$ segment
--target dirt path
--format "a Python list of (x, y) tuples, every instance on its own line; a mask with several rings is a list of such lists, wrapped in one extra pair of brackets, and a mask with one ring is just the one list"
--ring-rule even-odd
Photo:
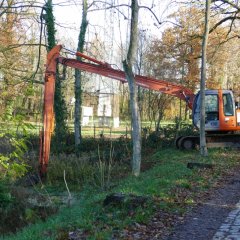
[(190, 213), (184, 219), (183, 223), (179, 224), (175, 227), (174, 232), (170, 236), (163, 238), (169, 240), (208, 240), (212, 239), (215, 233), (216, 233), (231, 211), (236, 208), (236, 204), (240, 201), (240, 171), (233, 173), (233, 175), (228, 177), (224, 182), (224, 186), (216, 189), (211, 193), (205, 201), (201, 203)]

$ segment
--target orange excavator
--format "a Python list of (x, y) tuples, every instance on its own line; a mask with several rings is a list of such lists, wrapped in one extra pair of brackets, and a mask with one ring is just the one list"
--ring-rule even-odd
[[(54, 104), (54, 98), (55, 84), (57, 64), (61, 64), (70, 67), (97, 74), (106, 77), (121, 81), (123, 83), (127, 82), (124, 71), (118, 70), (111, 67), (108, 63), (102, 62), (78, 52), (74, 54), (89, 62), (80, 61), (72, 58), (61, 57), (60, 53), (62, 46), (57, 44), (48, 54), (45, 75), (44, 105), (43, 128), (40, 139), (40, 153), (39, 157), (40, 171), (40, 175), (43, 176), (46, 174), (49, 160), (51, 137), (54, 125), (54, 112), (53, 108)], [(205, 126), (206, 130), (209, 134), (207, 136), (207, 144), (210, 146), (235, 146), (240, 147), (240, 135), (234, 133), (240, 130), (240, 110), (234, 101), (234, 97), (232, 91), (228, 90), (205, 90), (206, 106), (206, 115)], [(139, 75), (135, 75), (135, 80), (136, 84), (142, 87), (157, 91), (177, 97), (185, 101), (187, 105), (192, 111), (193, 124), (199, 129), (200, 123), (200, 93), (195, 94), (189, 89), (177, 84), (165, 81)], [(184, 149), (193, 149), (199, 142), (199, 136), (181, 136), (176, 141), (176, 147)]]

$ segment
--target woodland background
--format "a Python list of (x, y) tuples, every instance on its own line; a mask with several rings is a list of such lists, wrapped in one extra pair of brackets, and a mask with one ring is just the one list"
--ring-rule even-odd
[[(41, 122), (42, 115), (44, 66), (46, 58), (46, 19), (47, 15), (43, 9), (44, 3), (33, 1), (12, 1), (1, 1), (0, 24), (1, 29), (0, 44), (0, 88), (1, 121), (13, 121), (18, 118), (37, 123)], [(196, 92), (199, 88), (201, 48), (201, 39), (204, 23), (204, 5), (199, 1), (178, 2), (174, 1), (150, 1), (140, 3), (143, 7), (140, 12), (143, 16), (139, 24), (139, 37), (138, 58), (134, 68), (136, 73), (179, 83), (190, 88)], [(239, 92), (239, 41), (238, 4), (233, 1), (215, 1), (212, 5), (210, 35), (208, 47), (207, 78), (206, 87), (216, 89), (220, 88), (231, 89), (235, 92)], [(121, 69), (122, 61), (125, 57), (129, 35), (129, 26), (130, 12), (124, 3), (116, 1), (89, 1), (88, 6), (89, 17), (84, 52), (88, 55), (115, 65)], [(184, 115), (185, 107), (183, 103), (181, 112), (179, 108), (179, 100), (149, 90), (139, 89), (138, 98), (142, 120), (156, 122), (162, 118), (174, 120), (180, 113)], [(94, 96), (102, 92), (114, 93), (119, 95), (119, 112), (121, 120), (129, 120), (129, 100), (127, 87), (112, 80), (101, 79), (97, 76), (85, 73), (82, 82), (82, 91)], [(62, 22), (56, 21), (56, 43), (62, 44), (69, 49), (76, 49), (77, 39), (72, 39), (73, 35), (64, 33), (77, 32), (73, 25), (69, 27)], [(61, 82), (67, 112), (71, 112), (70, 102), (74, 94), (74, 70), (68, 68), (66, 79)], [(60, 12), (71, 19), (71, 13), (63, 12), (66, 6), (80, 9), (82, 1), (69, 1), (67, 2), (53, 2), (53, 8), (61, 8)], [(91, 23), (92, 15), (99, 16), (99, 25), (95, 25), (96, 19)], [(71, 114), (67, 114), (66, 119), (70, 120)], [(165, 16), (164, 11), (170, 14)]]
[[(231, 175), (239, 166), (239, 152), (231, 149), (210, 149), (209, 156), (203, 158), (194, 150), (187, 152), (174, 149), (174, 141), (181, 133), (198, 134), (191, 124), (191, 113), (186, 107), (186, 103), (170, 96), (154, 91), (138, 88), (136, 97), (141, 116), (140, 137), (141, 144), (137, 174), (133, 174), (132, 159), (133, 154), (131, 141), (133, 125), (128, 84), (123, 85), (117, 81), (59, 66), (56, 83), (55, 104), (55, 126), (47, 177), (44, 183), (38, 177), (39, 133), (42, 128), (44, 82), (45, 67), (47, 52), (58, 43), (64, 45), (61, 55), (73, 57), (72, 53), (79, 51), (99, 60), (111, 64), (114, 68), (123, 70), (124, 61), (128, 56), (129, 44), (134, 36), (138, 44), (136, 58), (133, 65), (134, 73), (176, 83), (189, 88), (196, 93), (200, 87), (201, 60), (205, 21), (205, 3), (210, 1), (194, 0), (189, 1), (167, 0), (139, 0), (138, 32), (133, 35), (131, 29), (131, 14), (137, 0), (71, 0), (67, 1), (47, 0), (43, 1), (19, 0), (0, 0), (0, 223), (1, 239), (134, 239), (147, 239), (166, 235), (177, 221), (181, 221), (186, 212), (205, 197), (207, 191), (224, 180), (223, 176)], [(238, 0), (211, 0), (206, 72), (206, 89), (233, 89), (236, 101), (240, 102), (240, 50), (239, 33), (240, 4)], [(83, 126), (81, 107), (93, 107), (94, 116), (89, 126)], [(98, 115), (100, 99), (106, 99), (111, 106), (112, 112), (110, 116)], [(125, 200), (120, 205), (106, 206), (106, 195), (115, 193)], [(213, 165), (213, 168), (203, 170), (186, 168), (189, 161)], [(120, 127), (114, 128), (113, 117), (119, 117)], [(103, 113), (108, 106), (104, 103), (102, 109)]]

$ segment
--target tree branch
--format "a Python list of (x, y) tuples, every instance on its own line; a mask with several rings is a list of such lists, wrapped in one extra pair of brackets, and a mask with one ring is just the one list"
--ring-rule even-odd
[(212, 0), (212, 2), (219, 2), (219, 1), (225, 4), (227, 4), (233, 7), (239, 11), (240, 11), (240, 7), (236, 4), (233, 4), (235, 3), (228, 1), (230, 0)]
[(25, 44), (18, 44), (10, 45), (6, 47), (2, 50), (0, 52), (4, 52), (17, 48), (24, 47), (35, 46), (39, 46), (37, 47), (41, 46), (46, 47), (48, 46), (45, 44), (40, 44), (42, 45), (38, 44), (27, 44), (23, 43)]
[(209, 33), (213, 32), (216, 28), (225, 22), (231, 20), (233, 21), (237, 19), (240, 19), (240, 17), (236, 16), (231, 16), (227, 17), (221, 20), (216, 24), (213, 26), (209, 32)]

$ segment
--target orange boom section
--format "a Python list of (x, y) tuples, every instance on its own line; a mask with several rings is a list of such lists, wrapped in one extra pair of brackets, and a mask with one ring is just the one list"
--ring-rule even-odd
[(58, 56), (59, 58), (59, 53), (61, 49), (61, 46), (56, 46), (48, 53), (47, 57), (47, 61), (45, 75), (45, 80), (44, 87), (45, 85), (44, 94), (43, 119), (43, 129), (40, 134), (40, 153), (39, 157), (40, 169), (40, 174), (42, 178), (46, 173), (49, 159), (50, 151), (51, 136), (53, 131), (54, 125), (54, 104), (55, 82), (56, 78), (57, 60)]
[[(40, 145), (41, 143), (40, 150), (39, 160), (40, 166), (40, 175), (43, 176), (46, 174), (48, 162), (49, 162), (50, 148), (51, 136), (53, 131), (54, 121), (54, 112), (53, 108), (54, 104), (54, 96), (57, 62), (67, 66), (103, 76), (115, 79), (120, 81), (124, 83), (127, 82), (124, 71), (113, 69), (110, 64), (102, 62), (78, 52), (77, 51), (76, 55), (88, 60), (92, 63), (83, 62), (75, 59), (65, 58), (60, 56), (60, 52), (62, 48), (62, 45), (57, 45), (48, 53), (47, 58), (45, 77), (44, 104), (44, 112), (43, 129), (41, 134)], [(135, 80), (136, 84), (142, 87), (157, 91), (174, 96), (186, 101), (187, 105), (192, 109), (194, 97), (195, 97), (194, 93), (189, 89), (177, 84), (171, 83), (163, 80), (159, 80), (152, 78), (139, 75), (135, 75)]]

